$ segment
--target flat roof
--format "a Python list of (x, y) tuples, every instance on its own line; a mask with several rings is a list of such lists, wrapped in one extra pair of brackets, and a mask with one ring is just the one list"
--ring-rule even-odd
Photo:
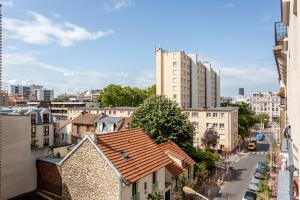
[(238, 110), (238, 107), (218, 107), (216, 108), (189, 108), (182, 110), (185, 111), (229, 111)]
[(136, 107), (77, 107), (73, 108), (68, 108), (70, 111), (70, 109), (75, 110), (86, 110), (84, 109), (89, 110), (136, 110)]

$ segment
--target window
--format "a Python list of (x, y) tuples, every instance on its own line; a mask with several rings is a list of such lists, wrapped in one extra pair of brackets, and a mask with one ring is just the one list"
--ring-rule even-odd
[(114, 124), (108, 124), (108, 132), (114, 132)]
[(218, 113), (213, 113), (213, 118), (217, 118), (218, 117)]
[(146, 193), (147, 190), (147, 182), (144, 182), (144, 189)]
[(36, 114), (31, 114), (31, 124), (35, 124), (36, 122)]
[(209, 118), (211, 117), (211, 113), (206, 113), (206, 117)]
[(36, 127), (31, 127), (31, 136), (32, 138), (36, 137)]
[(80, 133), (80, 126), (78, 125), (76, 125), (77, 131), (78, 136)]
[(177, 86), (173, 86), (173, 91), (176, 91), (177, 90)]
[(198, 128), (198, 122), (192, 122), (192, 124), (194, 128)]
[(45, 123), (49, 123), (49, 114), (43, 114), (43, 122)]
[(177, 78), (173, 78), (173, 83), (177, 83)]
[(211, 123), (206, 123), (206, 128), (212, 128)]
[(177, 94), (173, 94), (173, 99), (176, 99), (177, 98)]
[(297, 1), (299, 0), (294, 0), (293, 10), (293, 14), (297, 16)]
[(220, 118), (224, 118), (224, 113), (220, 113)]
[(158, 173), (154, 172), (152, 174), (152, 184), (155, 184), (157, 181), (157, 174)]
[(177, 66), (177, 62), (173, 62), (173, 67), (176, 67)]
[(44, 126), (43, 129), (44, 136), (49, 136), (49, 126)]
[(225, 134), (219, 134), (220, 139), (223, 140), (225, 139)]
[(109, 114), (111, 114), (111, 111), (108, 111)]
[(192, 117), (198, 117), (198, 112), (192, 112)]
[(113, 111), (113, 115), (116, 115), (116, 111)]
[(224, 129), (224, 123), (220, 123), (220, 125), (219, 123), (220, 129)]
[(177, 58), (177, 54), (175, 53), (173, 53), (173, 59), (176, 59)]
[(173, 75), (177, 75), (177, 70), (173, 70)]
[(135, 181), (132, 185), (132, 196), (135, 196), (137, 193), (137, 184)]
[(43, 145), (44, 146), (49, 146), (49, 138), (44, 138)]
[(218, 124), (217, 123), (213, 123), (213, 128), (218, 128)]

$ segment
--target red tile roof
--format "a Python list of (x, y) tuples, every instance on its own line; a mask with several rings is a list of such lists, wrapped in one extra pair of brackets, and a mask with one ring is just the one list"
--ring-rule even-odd
[(146, 134), (143, 130), (139, 129), (130, 129), (122, 131), (97, 135), (96, 141), (98, 146), (102, 151), (105, 155), (122, 175), (128, 183), (132, 183), (171, 163), (171, 161), (168, 157)]
[(169, 172), (174, 176), (176, 176), (180, 174), (186, 169), (194, 165), (195, 163), (195, 161), (190, 157), (178, 146), (173, 142), (172, 141), (168, 141), (159, 145), (160, 149), (164, 151), (167, 154), (165, 155), (170, 155), (176, 157), (184, 162), (182, 167), (177, 164), (176, 162), (171, 159), (172, 161), (172, 163), (168, 164), (166, 167)]

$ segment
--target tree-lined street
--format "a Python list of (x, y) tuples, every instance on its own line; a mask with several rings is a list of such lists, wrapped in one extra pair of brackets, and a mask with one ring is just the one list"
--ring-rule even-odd
[[(221, 187), (221, 189), (217, 195), (216, 193), (215, 200), (241, 200), (244, 194), (248, 189), (249, 181), (254, 175), (255, 169), (258, 162), (266, 160), (267, 156), (269, 152), (270, 145), (267, 139), (266, 138), (257, 145), (257, 149), (255, 152), (251, 152), (241, 153), (235, 160), (231, 165), (230, 172), (224, 183)], [(269, 138), (272, 143), (274, 141), (274, 137), (273, 133), (270, 134), (265, 137), (270, 137)]]

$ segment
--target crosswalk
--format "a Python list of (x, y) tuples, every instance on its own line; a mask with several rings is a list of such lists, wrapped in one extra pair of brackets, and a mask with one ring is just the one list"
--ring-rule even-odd
[(244, 153), (247, 155), (266, 155), (270, 152), (265, 151), (261, 151), (259, 152), (250, 152)]

